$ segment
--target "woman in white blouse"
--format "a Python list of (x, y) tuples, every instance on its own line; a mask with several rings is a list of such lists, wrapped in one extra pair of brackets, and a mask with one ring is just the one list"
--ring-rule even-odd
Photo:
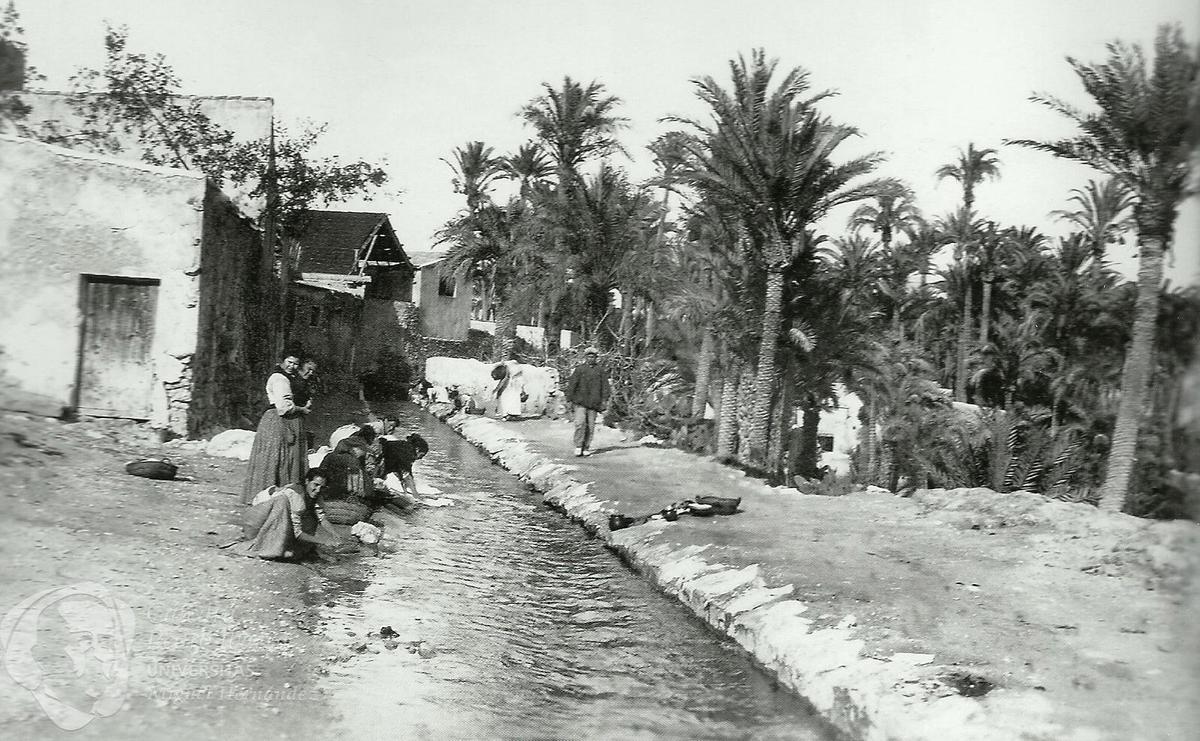
[(294, 403), (291, 380), (299, 368), (300, 358), (290, 353), (270, 375), (265, 386), (269, 405), (260, 418), (253, 443), (242, 499), (248, 505), (260, 491), (272, 486), (282, 486), (303, 480), (307, 467), (307, 431), (305, 417), (311, 410), (311, 401), (300, 407)]
[(325, 516), (317, 500), (326, 482), (326, 474), (320, 469), (311, 469), (305, 474), (304, 482), (281, 487), (270, 487), (258, 493), (245, 514), (244, 541), (235, 547), (235, 552), (267, 559), (284, 559), (301, 558), (314, 551), (316, 545), (336, 545), (336, 534), (321, 526), (325, 523)]

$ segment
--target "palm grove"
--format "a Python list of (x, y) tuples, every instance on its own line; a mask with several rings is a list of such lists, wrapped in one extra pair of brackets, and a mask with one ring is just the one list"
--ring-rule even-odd
[[(446, 156), (463, 208), (439, 233), (453, 264), (470, 272), (484, 314), (498, 319), (493, 355), (570, 365), (573, 353), (552, 345), (537, 359), (514, 337), (517, 323), (534, 322), (553, 340), (565, 326), (605, 349), (617, 390), (607, 419), (788, 482), (834, 493), (839, 483), (819, 479), (817, 421), (842, 385), (863, 399), (861, 441), (853, 461), (853, 480), (903, 491), (918, 486), (989, 486), (999, 491), (1023, 489), (1153, 516), (1180, 515), (1180, 497), (1164, 477), (1169, 469), (1200, 471), (1200, 438), (1177, 423), (1185, 369), (1193, 363), (1200, 326), (1200, 294), (1162, 286), (1163, 254), (1170, 249), (1175, 210), (1189, 192), (1189, 155), (1195, 145), (1198, 61), (1177, 28), (1163, 27), (1148, 62), (1139, 47), (1114, 43), (1099, 64), (1067, 59), (1095, 105), (1078, 111), (1052, 96), (1033, 96), (1077, 124), (1076, 136), (1061, 141), (1008, 141), (1092, 165), (1097, 176), (1070, 193), (1050, 216), (1071, 227), (1068, 237), (1050, 239), (1033, 226), (997, 224), (976, 204), (979, 188), (1004, 173), (999, 151), (969, 143), (932, 176), (961, 184), (962, 207), (938, 217), (921, 213), (908, 183), (878, 176), (883, 155), (845, 156), (845, 144), (859, 133), (821, 112), (832, 91), (814, 90), (806, 69), (783, 70), (761, 50), (729, 62), (727, 78), (701, 77), (692, 82), (707, 115), (698, 119), (668, 118), (674, 130), (647, 145), (657, 175), (638, 184), (612, 161), (623, 149), (621, 101), (601, 84), (562, 79), (518, 109), (532, 139), (508, 154), (473, 140)], [(180, 82), (163, 57), (132, 52), (123, 29), (108, 30), (106, 66), (76, 75), (78, 130), (23, 126), (20, 94), (0, 92), (0, 115), (24, 135), (105, 152), (118, 145), (113, 131), (135, 132), (148, 162), (202, 170), (217, 182), (276, 188), (263, 218), (279, 219), (285, 246), (305, 209), (372, 193), (388, 176), (372, 163), (313, 156), (320, 129), (277, 133), (275, 142), (240, 143), (180, 97)], [(1108, 247), (1129, 237), (1139, 244), (1138, 282), (1124, 283), (1104, 261)], [(0, 50), (25, 65), (18, 20), (11, 6), (0, 22)], [(851, 212), (844, 229), (831, 234), (818, 228), (840, 206)], [(983, 413), (961, 415), (954, 401), (975, 401)], [(715, 422), (703, 419), (708, 404), (718, 412)]]
[[(883, 155), (844, 156), (844, 144), (859, 132), (823, 113), (822, 104), (834, 92), (813, 89), (808, 70), (783, 70), (761, 50), (729, 62), (727, 78), (701, 77), (692, 82), (707, 115), (699, 119), (667, 118), (674, 130), (647, 145), (657, 175), (637, 184), (612, 160), (623, 152), (621, 101), (599, 82), (549, 84), (518, 111), (533, 136), (513, 153), (500, 153), (482, 141), (467, 142), (445, 158), (464, 206), (439, 232), (454, 265), (470, 271), (484, 313), (497, 319), (496, 358), (522, 353), (514, 327), (528, 321), (546, 328), (548, 361), (569, 365), (572, 353), (552, 346), (560, 328), (569, 327), (605, 350), (618, 387), (608, 418), (785, 481), (819, 490), (817, 421), (841, 384), (863, 398), (863, 436), (853, 462), (855, 480), (899, 490), (921, 486), (989, 486), (999, 491), (1023, 489), (1153, 516), (1178, 516), (1180, 495), (1163, 478), (1169, 469), (1197, 470), (1196, 437), (1176, 423), (1184, 369), (1192, 362), (1200, 323), (1200, 292), (1162, 286), (1162, 270), (1177, 207), (1186, 196), (1197, 109), (1197, 58), (1176, 27), (1162, 27), (1149, 61), (1138, 46), (1112, 43), (1102, 63), (1068, 60), (1095, 106), (1082, 112), (1051, 96), (1032, 96), (1076, 123), (1076, 135), (1060, 141), (1009, 141), (1093, 166), (1097, 176), (1069, 194), (1051, 217), (1071, 227), (1069, 236), (1051, 239), (1032, 226), (997, 224), (976, 204), (981, 185), (1004, 174), (999, 151), (969, 143), (933, 175), (962, 185), (962, 207), (938, 217), (921, 213), (908, 183), (878, 175)], [(1135, 238), (1140, 252), (1137, 283), (1124, 283), (1105, 261), (1108, 247)], [(853, 209), (842, 233), (825, 234), (816, 225), (841, 205)], [(977, 403), (980, 414), (957, 413), (954, 401)], [(715, 423), (703, 420), (706, 404), (717, 410)]]

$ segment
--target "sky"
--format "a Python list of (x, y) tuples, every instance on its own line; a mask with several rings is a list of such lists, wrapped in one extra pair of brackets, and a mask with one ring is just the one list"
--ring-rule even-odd
[[(385, 194), (369, 202), (355, 201), (332, 208), (386, 211), (407, 250), (433, 249), (433, 233), (462, 207), (446, 163), (455, 148), (477, 139), (506, 154), (533, 136), (517, 115), (521, 106), (567, 75), (584, 82), (598, 81), (623, 101), (619, 111), (630, 121), (620, 138), (630, 156), (613, 159), (639, 181), (654, 172), (645, 145), (673, 126), (660, 120), (666, 116), (703, 117), (691, 80), (708, 74), (725, 83), (730, 59), (760, 47), (779, 61), (779, 69), (807, 68), (815, 88), (839, 91), (824, 107), (835, 120), (858, 127), (862, 135), (843, 147), (846, 156), (881, 150), (889, 157), (877, 174), (909, 181), (925, 214), (944, 215), (962, 200), (957, 182), (936, 180), (934, 173), (969, 143), (999, 149), (1002, 177), (976, 189), (979, 214), (1003, 224), (1030, 225), (1054, 236), (1065, 232), (1048, 214), (1068, 207), (1069, 192), (1100, 174), (1040, 152), (1001, 145), (1005, 138), (1051, 139), (1071, 134), (1068, 121), (1027, 99), (1034, 92), (1047, 92), (1082, 106), (1088, 101), (1064, 57), (1101, 62), (1107, 42), (1117, 38), (1151, 47), (1157, 24), (1178, 21), (1192, 44), (1200, 38), (1200, 6), (1193, 0), (911, 0), (744, 0), (734, 3), (711, 0), (509, 0), (205, 0), (17, 0), (32, 62), (47, 78), (44, 87), (62, 90), (75, 67), (101, 65), (104, 22), (128, 26), (132, 50), (164, 53), (191, 94), (272, 97), (278, 121), (328, 123), (322, 153), (386, 163), (391, 180)], [(1192, 198), (1182, 207), (1167, 274), (1174, 284), (1200, 284), (1200, 199)], [(1129, 245), (1111, 253), (1119, 269), (1132, 276), (1135, 250)], [(835, 235), (844, 231), (845, 212), (819, 226)]]

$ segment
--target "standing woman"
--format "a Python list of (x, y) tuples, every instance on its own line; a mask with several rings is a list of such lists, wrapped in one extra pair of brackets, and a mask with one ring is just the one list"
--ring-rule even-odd
[(524, 377), (519, 364), (515, 361), (509, 360), (495, 366), (492, 375), (498, 382), (494, 390), (494, 394), (497, 401), (497, 415), (506, 420), (514, 420), (521, 416), (523, 410), (522, 406), (527, 397), (524, 384)]
[(297, 354), (288, 354), (267, 380), (266, 389), (269, 406), (261, 416), (254, 439), (242, 499), (248, 505), (259, 492), (271, 486), (283, 486), (303, 480), (307, 469), (307, 428), (305, 417), (310, 410), (310, 402), (298, 407), (294, 400), (291, 379), (300, 366)]
[[(308, 407), (310, 415), (312, 410), (312, 399), (315, 393), (317, 362), (311, 358), (302, 358), (300, 364), (298, 372), (294, 375), (288, 376), (292, 386), (293, 402), (297, 407)], [(313, 432), (307, 431), (304, 438), (304, 446), (306, 451), (314, 449)]]

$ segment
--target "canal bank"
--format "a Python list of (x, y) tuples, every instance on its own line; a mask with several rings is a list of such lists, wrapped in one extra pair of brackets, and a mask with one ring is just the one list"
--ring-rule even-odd
[[(1020, 493), (1001, 496), (987, 490), (926, 491), (907, 499), (863, 492), (841, 497), (808, 496), (766, 485), (710, 460), (670, 449), (641, 446), (612, 429), (600, 429), (594, 456), (573, 457), (569, 423), (545, 419), (504, 421), (443, 411), (437, 416), (597, 537), (713, 627), (737, 641), (754, 659), (844, 732), (859, 739), (1192, 739), (1200, 714), (1200, 640), (1188, 616), (1196, 614), (1197, 525), (1145, 521)], [(702, 494), (742, 497), (737, 515), (656, 520), (614, 532), (608, 529), (609, 514), (642, 515)]]

